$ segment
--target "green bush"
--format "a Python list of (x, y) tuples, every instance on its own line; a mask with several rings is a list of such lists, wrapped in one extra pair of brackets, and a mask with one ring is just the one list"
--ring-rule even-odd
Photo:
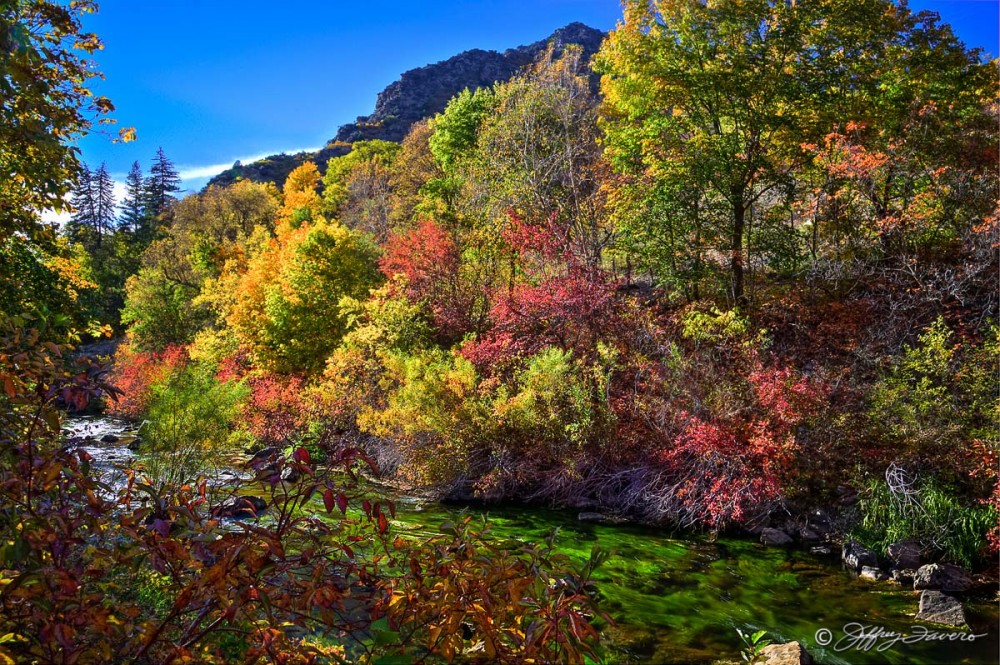
[(933, 479), (907, 482), (905, 491), (898, 487), (894, 492), (885, 479), (870, 481), (860, 496), (861, 522), (854, 534), (857, 539), (877, 549), (884, 554), (890, 544), (904, 540), (915, 540), (928, 550), (939, 552), (947, 559), (970, 568), (982, 558), (987, 546), (987, 535), (997, 523), (998, 513), (991, 505), (974, 505)]
[(247, 389), (239, 381), (218, 382), (209, 366), (193, 363), (178, 368), (153, 385), (151, 389), (152, 395), (143, 430), (144, 440), (142, 461), (148, 474), (155, 482), (167, 484), (180, 484), (199, 474), (211, 472), (218, 466), (226, 466), (228, 456), (245, 447), (251, 439), (244, 430), (231, 428), (238, 416), (241, 402), (247, 395)]

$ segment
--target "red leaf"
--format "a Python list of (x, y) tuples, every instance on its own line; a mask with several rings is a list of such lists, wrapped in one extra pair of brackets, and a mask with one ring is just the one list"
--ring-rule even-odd
[(307, 449), (303, 447), (300, 447), (295, 450), (294, 455), (294, 461), (307, 464), (310, 462), (310, 457), (309, 453)]
[(383, 535), (388, 529), (388, 522), (384, 514), (379, 511), (378, 518), (378, 532)]
[(348, 505), (348, 498), (342, 493), (338, 493), (336, 497), (337, 506), (341, 509), (342, 514), (346, 514), (346, 510)]
[(323, 495), (323, 500), (325, 508), (328, 513), (332, 512), (334, 506), (336, 501), (334, 495), (333, 491), (331, 489), (327, 489)]

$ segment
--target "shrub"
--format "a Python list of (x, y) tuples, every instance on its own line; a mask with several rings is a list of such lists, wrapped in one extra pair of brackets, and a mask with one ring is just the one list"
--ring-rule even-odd
[(996, 528), (1000, 515), (993, 505), (972, 505), (963, 497), (933, 477), (917, 478), (898, 467), (890, 466), (885, 479), (872, 479), (864, 487), (860, 497), (861, 522), (856, 531), (856, 538), (884, 552), (890, 544), (903, 540), (919, 541), (926, 549), (938, 552), (946, 558), (967, 567), (971, 567), (986, 557), (991, 533)]
[(117, 399), (108, 404), (108, 413), (135, 421), (141, 420), (148, 411), (153, 397), (153, 387), (189, 362), (186, 347), (170, 345), (161, 351), (139, 351), (130, 342), (119, 346), (115, 355), (111, 376), (112, 380), (123, 392)]
[(211, 368), (196, 364), (175, 366), (150, 386), (150, 397), (146, 413), (149, 425), (143, 430), (145, 435), (141, 458), (149, 475), (161, 484), (176, 485), (193, 479), (199, 475), (225, 465), (232, 454), (246, 446), (250, 442), (245, 430), (233, 428), (248, 388), (237, 382), (218, 382)]

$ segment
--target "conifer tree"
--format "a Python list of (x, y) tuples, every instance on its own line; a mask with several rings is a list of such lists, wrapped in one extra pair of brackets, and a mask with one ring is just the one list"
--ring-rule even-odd
[(93, 234), (94, 220), (96, 216), (95, 194), (93, 190), (93, 174), (88, 165), (84, 163), (79, 169), (77, 182), (73, 189), (71, 197), (71, 205), (75, 211), (66, 226), (66, 234), (72, 240), (90, 246)]
[(139, 162), (135, 160), (126, 179), (126, 192), (121, 208), (121, 214), (118, 224), (119, 228), (130, 233), (135, 233), (142, 226), (146, 213), (144, 205), (144, 187), (142, 171)]
[(115, 210), (114, 183), (103, 162), (97, 171), (92, 171), (85, 163), (81, 168), (77, 184), (72, 193), (72, 205), (76, 211), (67, 226), (67, 234), (71, 240), (82, 243), (91, 252), (100, 245), (113, 228)]
[(145, 181), (145, 197), (149, 213), (155, 216), (161, 215), (168, 211), (171, 202), (175, 200), (173, 193), (180, 191), (180, 177), (172, 162), (167, 158), (161, 146), (157, 152), (150, 170), (150, 175)]
[(114, 194), (114, 182), (107, 170), (106, 164), (102, 163), (99, 169), (93, 174), (91, 188), (94, 195), (94, 228), (96, 232), (97, 244), (100, 245), (104, 237), (110, 234), (114, 228), (116, 205)]

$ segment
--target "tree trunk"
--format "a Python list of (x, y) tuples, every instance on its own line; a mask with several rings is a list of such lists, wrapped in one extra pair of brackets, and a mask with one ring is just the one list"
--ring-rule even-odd
[(743, 307), (747, 304), (744, 290), (743, 236), (744, 236), (746, 208), (743, 202), (742, 196), (734, 197), (732, 237), (731, 242), (731, 258), (730, 262), (731, 268), (732, 294), (737, 307)]

